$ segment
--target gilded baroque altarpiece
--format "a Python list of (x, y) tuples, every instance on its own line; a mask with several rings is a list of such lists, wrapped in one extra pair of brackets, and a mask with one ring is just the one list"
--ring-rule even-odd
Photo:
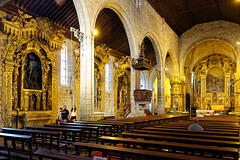
[(2, 98), (3, 100), (2, 105), (3, 117), (5, 117), (5, 123), (8, 123), (15, 117), (18, 110), (21, 117), (26, 111), (29, 115), (29, 124), (47, 123), (56, 119), (57, 114), (58, 96), (59, 70), (59, 58), (60, 48), (63, 43), (64, 38), (62, 30), (56, 30), (47, 18), (32, 18), (32, 16), (25, 14), (19, 11), (19, 15), (15, 16), (8, 15), (3, 19), (2, 24), (4, 33), (7, 37), (5, 45), (4, 55), (2, 56), (3, 62), (3, 75)]

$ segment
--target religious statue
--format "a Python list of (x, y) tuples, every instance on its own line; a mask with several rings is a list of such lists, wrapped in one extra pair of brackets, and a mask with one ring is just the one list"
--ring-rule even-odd
[(24, 88), (27, 89), (32, 89), (41, 90), (42, 88), (42, 72), (41, 67), (40, 60), (37, 55), (36, 55), (33, 53), (29, 53), (26, 57), (25, 61), (24, 70)]
[(29, 104), (29, 108), (30, 112), (31, 110), (35, 110), (36, 108), (36, 104), (37, 96), (33, 94), (30, 96)]

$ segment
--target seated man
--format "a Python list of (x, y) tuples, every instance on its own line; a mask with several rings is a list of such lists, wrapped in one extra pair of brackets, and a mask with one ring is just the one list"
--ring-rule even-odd
[(199, 120), (196, 118), (194, 119), (193, 120), (193, 124), (188, 127), (188, 130), (195, 130), (200, 131), (204, 131), (203, 127), (199, 125), (198, 124)]
[(222, 111), (221, 116), (224, 116), (227, 115), (223, 112)]
[(196, 117), (203, 117), (205, 116), (201, 113)]
[(215, 113), (213, 111), (210, 115), (213, 116), (211, 115), (215, 115)]
[(219, 116), (219, 113), (215, 112), (214, 116), (215, 114), (215, 116)]

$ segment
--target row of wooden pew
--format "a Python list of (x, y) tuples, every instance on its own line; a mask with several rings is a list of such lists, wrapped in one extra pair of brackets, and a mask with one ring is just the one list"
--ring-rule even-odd
[[(21, 142), (22, 147), (19, 151), (29, 154), (31, 160), (34, 152), (39, 158), (62, 159), (84, 159), (84, 157), (78, 156), (83, 148), (87, 151), (89, 159), (91, 159), (93, 151), (101, 151), (103, 157), (118, 157), (123, 160), (128, 159), (193, 159), (197, 160), (204, 159), (238, 159), (239, 137), (239, 119), (237, 116), (233, 117), (223, 118), (218, 117), (214, 120), (210, 118), (200, 119), (200, 125), (202, 125), (205, 131), (188, 131), (187, 128), (192, 122), (187, 115), (162, 115), (154, 117), (152, 116), (147, 117), (105, 120), (84, 122), (82, 121), (76, 121), (76, 123), (64, 123), (60, 125), (51, 124), (47, 124), (43, 127), (33, 126), (28, 126), (24, 129), (3, 128), (2, 137), (8, 141), (12, 141), (12, 147), (9, 148), (7, 143), (2, 147), (9, 152), (7, 156), (11, 156), (10, 152), (17, 150), (15, 142)], [(63, 148), (66, 153), (70, 145), (75, 147), (76, 155), (64, 154), (57, 152)], [(56, 151), (39, 149), (40, 145), (49, 149), (56, 149)], [(18, 138), (7, 138), (7, 136), (14, 136)], [(28, 144), (27, 150), (24, 145)], [(31, 149), (33, 145), (36, 149)]]
[[(35, 126), (26, 126), (26, 129), (2, 128), (4, 133), (0, 136), (4, 138), (4, 144), (3, 148), (8, 151), (7, 157), (10, 157), (13, 151), (18, 151), (29, 154), (31, 160), (33, 156), (33, 152), (40, 157), (50, 158), (46, 156), (52, 157), (57, 156), (52, 159), (58, 159), (61, 154), (53, 153), (49, 151), (39, 150), (39, 146), (43, 147), (47, 147), (49, 149), (55, 149), (59, 152), (61, 148), (64, 148), (65, 152), (67, 152), (67, 148), (71, 143), (76, 149), (80, 146), (76, 143), (89, 142), (94, 142), (98, 143), (100, 141), (99, 136), (117, 136), (124, 132), (134, 131), (132, 129), (142, 128), (144, 123), (149, 123), (155, 121), (161, 121), (165, 123), (164, 117), (166, 118), (166, 122), (173, 122), (187, 116), (176, 116), (163, 116), (149, 117), (149, 119), (142, 118), (142, 123), (139, 119), (135, 122), (131, 120), (129, 121), (120, 120), (118, 121), (114, 120), (108, 121), (94, 121), (71, 123), (64, 123), (60, 125), (51, 124), (47, 124), (43, 127)], [(21, 143), (22, 148), (19, 149), (16, 143)], [(12, 146), (9, 147), (8, 141), (11, 141)], [(93, 144), (91, 143), (83, 143), (86, 144)], [(35, 146), (35, 149), (32, 147)], [(25, 146), (29, 146), (26, 148)]]
[[(192, 124), (192, 119), (187, 120), (173, 121), (171, 120), (164, 124), (164, 123), (159, 124), (149, 127), (134, 127), (130, 130), (121, 133), (122, 137), (104, 136), (100, 137), (101, 145), (99, 144), (85, 143), (77, 142), (73, 144), (76, 148), (76, 154), (79, 154), (78, 149), (89, 149), (89, 158), (93, 150), (102, 151), (104, 156), (113, 154), (114, 156), (119, 155), (123, 160), (126, 157), (142, 157), (146, 159), (158, 159), (162, 158), (167, 159), (230, 159), (238, 160), (238, 150), (240, 146), (239, 139), (239, 116), (228, 116), (223, 118), (219, 117), (201, 118), (199, 124), (202, 125), (205, 131), (191, 131), (187, 130), (188, 126)], [(118, 121), (131, 122), (135, 123), (134, 118), (129, 119)], [(143, 120), (149, 123), (154, 119), (152, 116), (148, 122), (147, 117), (143, 119)], [(106, 146), (106, 144), (114, 144), (114, 146)], [(139, 123), (140, 119), (136, 118), (137, 123)], [(123, 147), (117, 147), (117, 145), (123, 145)], [(118, 120), (112, 120), (117, 122)]]

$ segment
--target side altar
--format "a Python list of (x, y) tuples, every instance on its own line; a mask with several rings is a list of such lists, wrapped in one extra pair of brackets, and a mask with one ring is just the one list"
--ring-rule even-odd
[(4, 33), (6, 40), (3, 58), (3, 75), (2, 98), (3, 114), (5, 126), (14, 125), (13, 122), (17, 111), (19, 111), (19, 116), (26, 113), (28, 114), (28, 125), (42, 125), (56, 119), (57, 115), (58, 99), (59, 68), (59, 55), (61, 46), (63, 43), (63, 31), (54, 29), (53, 25), (48, 19), (42, 18), (32, 18), (32, 16), (25, 14), (19, 10), (19, 15), (8, 17), (2, 20), (1, 24), (4, 29)]

